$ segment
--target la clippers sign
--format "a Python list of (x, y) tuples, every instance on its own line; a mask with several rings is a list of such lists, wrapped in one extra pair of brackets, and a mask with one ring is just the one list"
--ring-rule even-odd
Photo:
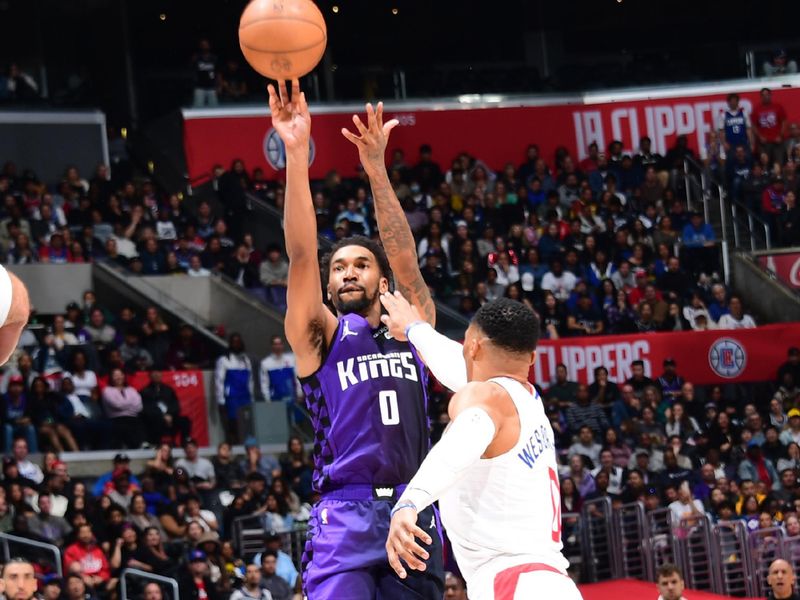
[(752, 329), (699, 331), (571, 338), (554, 341), (542, 340), (537, 349), (537, 358), (530, 372), (530, 380), (546, 386), (555, 380), (557, 364), (565, 364), (570, 380), (586, 383), (593, 383), (595, 368), (602, 366), (608, 369), (610, 380), (619, 383), (631, 377), (633, 361), (642, 360), (646, 376), (655, 378), (661, 374), (663, 361), (670, 356), (676, 360), (679, 374), (687, 380), (697, 384), (767, 381), (775, 379), (778, 366), (786, 360), (787, 349), (800, 341), (800, 322), (764, 326)]
[[(716, 127), (719, 115), (725, 109), (727, 93), (738, 92), (747, 110), (759, 102), (759, 89), (765, 85), (773, 87), (773, 100), (783, 105), (790, 119), (800, 119), (800, 75), (766, 80), (746, 80), (720, 85), (689, 86), (615, 91), (559, 97), (545, 96), (480, 103), (449, 101), (431, 101), (415, 103), (386, 103), (386, 118), (398, 118), (399, 126), (392, 131), (389, 149), (401, 148), (410, 163), (415, 162), (420, 144), (432, 144), (435, 159), (445, 168), (456, 155), (465, 150), (498, 170), (508, 163), (520, 164), (530, 143), (537, 144), (544, 159), (551, 164), (557, 147), (564, 146), (578, 159), (585, 158), (589, 144), (595, 141), (603, 149), (613, 140), (621, 141), (627, 153), (637, 151), (640, 137), (647, 135), (653, 140), (653, 151), (663, 154), (673, 145), (677, 136), (686, 135), (695, 152), (704, 147), (707, 133)], [(242, 158), (248, 168), (261, 167), (269, 179), (283, 177), (284, 163), (282, 145), (271, 130), (271, 121), (266, 106), (184, 110), (184, 146), (189, 174), (193, 180), (207, 177), (215, 164), (229, 165), (234, 158)], [(341, 127), (352, 127), (351, 114), (364, 112), (363, 104), (346, 106), (312, 105), (313, 163), (310, 168), (312, 178), (324, 178), (332, 169), (347, 177), (355, 175), (358, 158), (356, 150), (341, 134)]]

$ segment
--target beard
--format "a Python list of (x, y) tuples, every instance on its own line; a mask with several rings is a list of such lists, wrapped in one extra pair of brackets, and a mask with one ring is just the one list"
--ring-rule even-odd
[(334, 306), (339, 314), (358, 314), (363, 316), (373, 304), (377, 296), (377, 288), (371, 296), (364, 287), (359, 289), (364, 293), (360, 297), (356, 297), (345, 301), (340, 295), (340, 291), (334, 294), (332, 299)]

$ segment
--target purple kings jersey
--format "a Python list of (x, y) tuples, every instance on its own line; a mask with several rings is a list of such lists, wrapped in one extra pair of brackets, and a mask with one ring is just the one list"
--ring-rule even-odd
[(314, 488), (321, 492), (351, 484), (386, 485), (396, 486), (410, 481), (428, 452), (429, 445), (427, 411), (427, 377), (425, 368), (408, 342), (401, 342), (389, 337), (385, 326), (373, 331), (365, 318), (355, 313), (342, 316), (328, 353), (317, 373), (301, 379), (315, 432), (314, 459), (315, 463)]

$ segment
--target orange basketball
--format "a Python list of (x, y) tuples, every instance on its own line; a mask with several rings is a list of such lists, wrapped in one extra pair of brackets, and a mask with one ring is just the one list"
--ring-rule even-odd
[(241, 49), (246, 59), (253, 68), (266, 77), (277, 80), (282, 80), (298, 78), (310, 72), (318, 63), (322, 57), (326, 46), (327, 32), (325, 21), (321, 12), (312, 0), (252, 0), (246, 7), (241, 16), (239, 27), (239, 39)]

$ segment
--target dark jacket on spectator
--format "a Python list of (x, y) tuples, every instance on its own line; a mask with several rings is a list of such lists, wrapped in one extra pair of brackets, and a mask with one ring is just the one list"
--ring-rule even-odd
[[(200, 596), (199, 591), (195, 584), (192, 576), (188, 569), (182, 569), (178, 577), (180, 599), (185, 600), (199, 600)], [(219, 593), (209, 577), (203, 579), (205, 589), (207, 596), (207, 600), (223, 600), (223, 596)]]
[(600, 438), (608, 427), (608, 421), (605, 411), (597, 404), (590, 402), (584, 406), (577, 403), (572, 404), (567, 410), (566, 415), (568, 425), (570, 432), (577, 433), (583, 425), (590, 426), (596, 437)]

